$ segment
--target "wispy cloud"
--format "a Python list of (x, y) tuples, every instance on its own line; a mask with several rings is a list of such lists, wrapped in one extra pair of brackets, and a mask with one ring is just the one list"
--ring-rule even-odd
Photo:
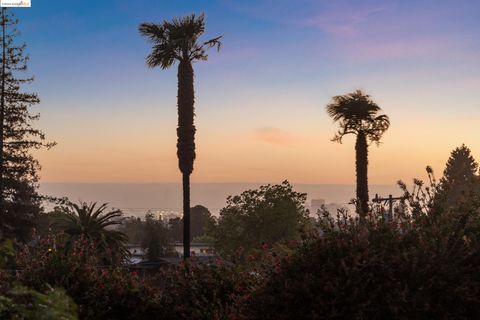
[(413, 36), (405, 38), (389, 39), (384, 39), (381, 41), (374, 41), (367, 39), (360, 39), (355, 42), (342, 42), (337, 44), (341, 55), (349, 58), (365, 60), (392, 59), (419, 58), (458, 60), (470, 59), (474, 56), (478, 56), (478, 49), (475, 48), (474, 37), (467, 35), (461, 37), (441, 36), (434, 37), (418, 36)]
[(299, 0), (294, 1), (282, 0), (244, 0), (240, 1), (230, 0), (222, 0), (222, 3), (229, 8), (260, 20), (268, 21), (288, 26), (303, 27), (312, 27), (317, 28), (329, 34), (340, 36), (350, 36), (358, 33), (362, 25), (370, 22), (377, 14), (381, 14), (386, 10), (391, 8), (390, 1), (382, 0), (364, 0), (360, 4), (343, 0), (339, 1)]
[(289, 133), (281, 129), (273, 127), (261, 127), (254, 130), (253, 139), (260, 141), (270, 144), (275, 145), (282, 145), (280, 146), (290, 145), (296, 141), (297, 139)]
[(368, 6), (360, 8), (352, 7), (337, 7), (321, 11), (320, 13), (305, 19), (301, 24), (305, 26), (318, 28), (327, 33), (339, 36), (353, 36), (359, 34), (361, 29), (361, 25), (373, 18), (373, 16), (386, 10), (388, 7), (384, 5), (379, 5), (375, 6)]

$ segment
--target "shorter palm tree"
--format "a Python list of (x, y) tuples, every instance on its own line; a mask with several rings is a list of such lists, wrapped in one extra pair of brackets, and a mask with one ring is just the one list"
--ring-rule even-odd
[(342, 143), (342, 137), (348, 134), (353, 134), (357, 137), (355, 146), (356, 154), (356, 196), (357, 212), (362, 219), (367, 213), (369, 208), (368, 203), (369, 199), (368, 188), (368, 141), (379, 144), (382, 136), (389, 127), (390, 123), (389, 116), (382, 114), (378, 114), (382, 109), (372, 100), (370, 96), (359, 89), (354, 92), (333, 97), (331, 103), (326, 106), (326, 110), (329, 116), (336, 122), (338, 122), (340, 128), (331, 141)]
[(70, 204), (70, 210), (59, 219), (57, 225), (68, 237), (67, 248), (71, 248), (72, 244), (81, 239), (86, 239), (95, 245), (96, 250), (102, 259), (111, 263), (125, 259), (128, 255), (128, 251), (125, 246), (127, 242), (128, 238), (125, 234), (111, 228), (121, 224), (122, 211), (118, 210), (113, 210), (106, 212), (108, 204), (103, 204), (97, 207), (97, 202), (91, 203), (81, 202), (78, 205), (74, 203)]

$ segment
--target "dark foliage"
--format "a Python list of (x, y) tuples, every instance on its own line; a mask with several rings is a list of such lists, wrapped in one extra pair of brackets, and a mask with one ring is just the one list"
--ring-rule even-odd
[(169, 235), (168, 230), (161, 220), (155, 219), (153, 215), (147, 213), (143, 227), (143, 232), (140, 244), (146, 251), (146, 256), (147, 260), (151, 261), (155, 261), (162, 257), (176, 256), (176, 253), (169, 243)]
[[(197, 205), (190, 209), (190, 242), (195, 238), (200, 238), (205, 236), (210, 226), (214, 223), (214, 219), (211, 214), (209, 210), (205, 207), (201, 205)], [(169, 224), (171, 236), (173, 241), (177, 241), (181, 242), (183, 239), (182, 229), (183, 219), (177, 218), (173, 219), (170, 219)]]
[(252, 292), (251, 299), (244, 305), (243, 316), (247, 319), (472, 319), (480, 317), (480, 275), (477, 270), (480, 263), (480, 218), (476, 208), (464, 208), (458, 212), (442, 215), (399, 216), (390, 223), (384, 223), (381, 214), (367, 217), (363, 223), (341, 214), (336, 220), (326, 216), (320, 218), (321, 236), (305, 238), (296, 253), (280, 260), (277, 268), (271, 268), (265, 282)]
[(140, 244), (144, 235), (145, 221), (138, 217), (131, 216), (129, 217), (125, 217), (122, 221), (121, 226), (117, 229), (127, 236), (129, 244)]
[(71, 204), (68, 211), (64, 212), (64, 214), (59, 216), (56, 227), (67, 235), (66, 249), (69, 250), (78, 239), (84, 238), (94, 244), (95, 242), (97, 255), (101, 257), (102, 263), (106, 263), (110, 264), (123, 261), (129, 256), (126, 247), (127, 238), (125, 234), (113, 228), (121, 224), (122, 212), (119, 210), (112, 210), (107, 212), (107, 203), (97, 207), (97, 203), (89, 203), (82, 202), (78, 204)]
[(462, 145), (451, 152), (451, 155), (446, 164), (443, 176), (440, 180), (435, 201), (447, 207), (450, 207), (458, 205), (460, 201), (465, 201), (473, 197), (480, 196), (480, 179), (478, 175), (478, 164), (473, 157), (469, 148), (464, 145)]
[(130, 272), (125, 269), (117, 267), (103, 267), (101, 259), (96, 253), (96, 245), (84, 237), (74, 242), (72, 247), (66, 250), (66, 240), (64, 235), (57, 235), (43, 239), (35, 248), (25, 247), (17, 256), (17, 264), (20, 271), (17, 276), (22, 283), (42, 292), (46, 291), (50, 286), (63, 288), (79, 307), (79, 314), (81, 319), (154, 319), (161, 318), (163, 314), (157, 291), (150, 285), (142, 280), (136, 272)]
[(306, 194), (295, 192), (287, 180), (278, 185), (266, 185), (254, 190), (248, 190), (239, 195), (228, 197), (226, 206), (220, 211), (220, 215), (210, 233), (214, 241), (214, 246), (217, 251), (224, 256), (231, 256), (241, 249), (247, 254), (252, 250), (259, 249), (265, 244), (270, 245), (275, 243), (299, 238), (301, 231), (308, 222), (308, 215), (305, 206)]
[(62, 289), (48, 289), (45, 293), (41, 293), (23, 286), (15, 285), (11, 283), (12, 279), (8, 278), (2, 278), (0, 288), (0, 319), (34, 319), (45, 320), (54, 319), (73, 320), (77, 319), (77, 307), (70, 297), (68, 297)]
[(52, 147), (53, 143), (46, 143), (44, 134), (33, 126), (34, 122), (39, 119), (39, 115), (31, 113), (30, 108), (40, 102), (37, 94), (22, 92), (22, 86), (33, 81), (33, 77), (25, 77), (21, 75), (27, 71), (28, 56), (24, 53), (26, 45), (17, 43), (18, 32), (16, 28), (18, 21), (9, 9), (2, 8), (1, 17), (0, 44), (1, 48), (0, 81), (0, 228), (0, 236), (12, 238), (23, 241), (29, 238), (35, 219), (41, 211), (41, 198), (37, 192), (38, 186), (38, 172), (41, 166), (31, 153), (32, 149), (39, 149), (43, 147)]

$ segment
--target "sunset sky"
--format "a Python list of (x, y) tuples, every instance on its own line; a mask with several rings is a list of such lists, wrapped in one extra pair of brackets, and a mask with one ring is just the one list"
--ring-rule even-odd
[(354, 184), (354, 137), (346, 137), (342, 145), (329, 141), (337, 129), (323, 109), (332, 96), (346, 93), (358, 88), (366, 90), (390, 117), (392, 125), (379, 146), (370, 147), (369, 177), (372, 184), (391, 184), (400, 179), (423, 178), (425, 165), (432, 165), (439, 176), (452, 149), (464, 143), (471, 148), (474, 156), (480, 161), (480, 1), (448, 0), (347, 1), (319, 0), (200, 1), (118, 0), (32, 0), (32, 7), (14, 9), (20, 20), (19, 28), (31, 57), (30, 72), (37, 78), (30, 89), (39, 93), (42, 102), (36, 109), (43, 116), (38, 125), (58, 146), (49, 151), (36, 152), (43, 166), (42, 182), (181, 182), (176, 157), (176, 67), (166, 71), (146, 68), (145, 57), (151, 48), (137, 31), (140, 22), (158, 22), (191, 13), (206, 13), (207, 29), (204, 40), (219, 35), (224, 35), (222, 50), (218, 53), (212, 50), (208, 61), (195, 64), (196, 90), (197, 157), (192, 182), (277, 182), (287, 179), (296, 183)]

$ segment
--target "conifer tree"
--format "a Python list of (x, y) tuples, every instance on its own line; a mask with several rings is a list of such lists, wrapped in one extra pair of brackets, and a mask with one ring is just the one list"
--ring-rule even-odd
[(39, 114), (31, 113), (30, 108), (40, 102), (37, 94), (24, 92), (21, 87), (32, 82), (34, 77), (24, 76), (29, 58), (24, 52), (26, 47), (25, 43), (18, 43), (19, 32), (16, 28), (18, 21), (9, 9), (2, 8), (0, 20), (1, 25), (0, 36), (0, 237), (12, 237), (22, 241), (28, 237), (36, 217), (41, 209), (41, 198), (37, 192), (40, 166), (38, 160), (33, 157), (31, 150), (45, 147), (50, 148), (55, 143), (46, 143), (44, 133), (34, 127), (34, 122), (39, 119)]
[(438, 192), (436, 199), (437, 201), (444, 201), (449, 206), (455, 205), (461, 200), (467, 197), (478, 193), (479, 189), (479, 178), (477, 174), (479, 166), (473, 157), (469, 148), (463, 144), (462, 146), (455, 149), (451, 152), (451, 155), (447, 162), (442, 178), (440, 181)]

